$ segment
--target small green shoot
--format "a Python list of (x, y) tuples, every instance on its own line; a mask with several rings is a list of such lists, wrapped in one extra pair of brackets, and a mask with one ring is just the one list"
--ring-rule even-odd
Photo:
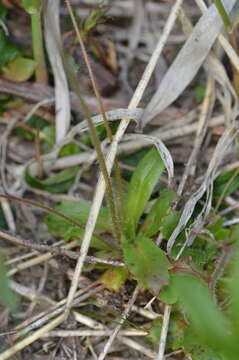
[(206, 89), (206, 85), (204, 84), (198, 84), (195, 89), (195, 98), (198, 103), (201, 103), (203, 101), (205, 94)]

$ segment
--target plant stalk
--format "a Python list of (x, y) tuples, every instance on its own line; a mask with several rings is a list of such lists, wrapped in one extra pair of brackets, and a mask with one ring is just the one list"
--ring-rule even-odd
[(36, 80), (39, 83), (46, 85), (48, 84), (48, 75), (46, 66), (45, 59), (43, 44), (42, 26), (41, 21), (41, 15), (40, 11), (35, 13), (31, 14), (32, 37), (33, 50), (34, 58), (36, 62), (36, 68), (35, 72)]
[(119, 225), (113, 194), (112, 186), (106, 165), (105, 163), (104, 156), (101, 149), (101, 144), (99, 139), (98, 134), (92, 121), (90, 111), (81, 94), (81, 91), (77, 80), (74, 71), (68, 62), (67, 58), (64, 53), (62, 57), (63, 58), (63, 62), (68, 79), (73, 90), (77, 95), (81, 105), (83, 112), (85, 118), (87, 119), (90, 135), (96, 151), (99, 163), (106, 185), (106, 194), (111, 214), (113, 227), (114, 227), (114, 233), (117, 240), (120, 244), (121, 236), (121, 231)]
[[(83, 105), (86, 111), (88, 124), (92, 138), (94, 144), (97, 152), (99, 162), (106, 182), (106, 186), (107, 190), (109, 203), (111, 211), (113, 224), (115, 221), (115, 232), (119, 241), (119, 234), (121, 233), (119, 230), (118, 223), (119, 223), (115, 205), (112, 186), (101, 149), (100, 143), (97, 132), (91, 119), (91, 116), (88, 110), (86, 104)], [(87, 53), (84, 43), (83, 39), (80, 32), (69, 0), (65, 0), (76, 34), (79, 42), (88, 71), (91, 82), (95, 93), (99, 108), (103, 118), (104, 124), (108, 138), (111, 144), (113, 139), (112, 132), (108, 121), (105, 112), (103, 104), (95, 79), (89, 59)], [(125, 215), (123, 197), (123, 189), (120, 170), (119, 165), (117, 160), (115, 158), (115, 178), (119, 196), (120, 202), (120, 214), (122, 219), (125, 219)], [(80, 102), (84, 101), (82, 96)], [(79, 93), (79, 86), (77, 92), (75, 93)]]

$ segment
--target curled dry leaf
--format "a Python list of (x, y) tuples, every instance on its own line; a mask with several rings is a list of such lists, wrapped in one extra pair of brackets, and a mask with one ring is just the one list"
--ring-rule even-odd
[[(148, 122), (173, 102), (183, 91), (192, 80), (205, 60), (219, 33), (222, 27), (222, 21), (214, 4), (212, 4), (202, 16), (194, 28), (190, 36), (180, 51), (175, 60), (164, 77), (158, 89), (146, 108), (144, 115), (142, 119), (141, 127), (145, 126)], [(226, 10), (229, 14), (236, 2), (236, 0), (223, 1)]]

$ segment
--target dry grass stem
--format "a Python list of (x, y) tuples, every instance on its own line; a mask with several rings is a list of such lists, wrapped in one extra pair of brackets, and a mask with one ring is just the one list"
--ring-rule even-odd
[(162, 326), (160, 339), (159, 348), (158, 354), (156, 360), (163, 360), (165, 351), (167, 337), (169, 324), (170, 317), (172, 305), (165, 305), (163, 320)]
[(104, 360), (111, 346), (118, 334), (122, 326), (127, 318), (138, 295), (139, 291), (139, 287), (137, 286), (134, 291), (134, 292), (125, 309), (122, 315), (122, 318), (118, 321), (120, 322), (113, 331), (114, 332), (111, 332), (110, 336), (104, 347), (102, 352), (100, 354), (98, 359), (100, 360)]
[(15, 354), (23, 349), (27, 346), (34, 342), (52, 329), (56, 327), (60, 324), (65, 320), (65, 313), (62, 314), (35, 332), (24, 339), (20, 341), (7, 350), (0, 354), (0, 358), (1, 360), (5, 360), (10, 358)]
[(56, 140), (57, 143), (61, 141), (65, 136), (69, 128), (70, 124), (71, 111), (69, 90), (67, 80), (64, 69), (60, 50), (62, 45), (61, 43), (60, 22), (59, 14), (60, 6), (60, 1), (58, 0), (53, 1), (49, 0), (45, 1), (44, 14), (45, 34), (45, 38), (47, 50), (52, 68), (54, 77), (55, 89), (55, 108)]
[[(55, 330), (48, 333), (43, 336), (46, 337), (76, 337), (74, 336), (80, 337), (84, 337), (88, 336), (93, 337), (93, 336), (102, 337), (107, 337), (111, 335), (112, 334), (112, 330), (107, 329), (103, 330), (96, 330), (83, 329), (79, 330)], [(147, 331), (138, 330), (134, 330), (130, 329), (131, 330), (121, 330), (118, 335), (131, 337), (138, 336), (143, 337), (148, 335)]]
[(145, 355), (149, 357), (150, 358), (155, 359), (157, 354), (151, 350), (142, 345), (135, 341), (129, 338), (123, 337), (124, 336), (119, 336), (118, 339), (118, 341), (137, 351), (140, 353)]
[(194, 147), (189, 158), (180, 183), (177, 192), (179, 196), (181, 196), (187, 180), (189, 176), (193, 178), (195, 174), (197, 161), (196, 162), (203, 141), (206, 134), (209, 118), (211, 115), (215, 100), (214, 90), (215, 92), (214, 86), (215, 82), (210, 76), (207, 81), (207, 85), (205, 94), (198, 123), (198, 128), (195, 135)]

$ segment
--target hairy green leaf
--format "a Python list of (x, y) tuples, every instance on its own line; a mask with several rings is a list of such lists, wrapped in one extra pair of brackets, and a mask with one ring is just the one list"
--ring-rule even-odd
[(202, 346), (196, 332), (195, 331), (192, 327), (193, 326), (188, 326), (184, 334), (184, 338), (183, 347), (186, 354), (190, 354), (192, 360), (230, 360), (223, 355), (216, 352), (209, 347), (204, 345), (205, 346)]
[(210, 348), (228, 355), (229, 354), (235, 354), (235, 349), (232, 340), (230, 325), (224, 314), (222, 312), (216, 305), (212, 298), (208, 288), (198, 279), (188, 274), (178, 274), (172, 277), (173, 286), (176, 290), (180, 302), (186, 314), (189, 318), (193, 328), (201, 344), (204, 345), (209, 346)]
[(168, 284), (169, 280), (169, 276), (168, 271), (171, 266), (164, 251), (154, 244), (151, 239), (141, 236), (142, 237), (137, 237), (135, 243), (128, 242), (127, 239), (123, 245), (123, 252), (126, 265), (130, 272), (143, 288), (150, 290), (153, 294), (158, 295), (160, 291), (163, 286)]

